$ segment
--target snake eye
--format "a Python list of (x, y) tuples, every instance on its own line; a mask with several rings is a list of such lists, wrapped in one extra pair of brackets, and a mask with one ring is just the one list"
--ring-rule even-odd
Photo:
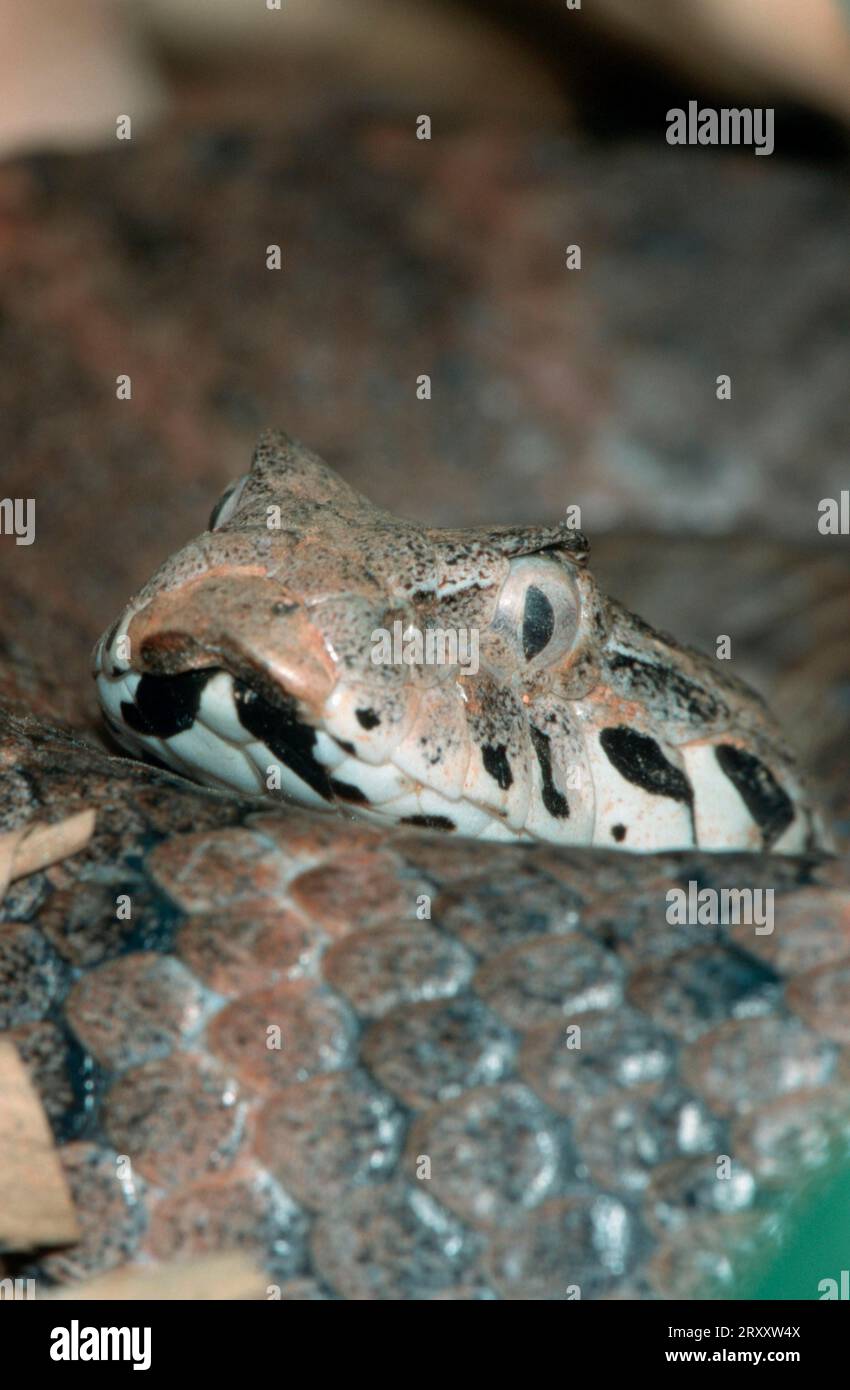
[(496, 618), (497, 625), (512, 632), (526, 662), (530, 663), (540, 656), (546, 665), (562, 656), (574, 643), (579, 625), (579, 599), (576, 587), (567, 570), (558, 560), (548, 556), (531, 556), (513, 561), (500, 595)]
[(231, 519), (236, 511), (249, 475), (245, 474), (231, 482), (224, 491), (212, 510), (208, 525), (208, 530), (213, 531), (218, 529)]

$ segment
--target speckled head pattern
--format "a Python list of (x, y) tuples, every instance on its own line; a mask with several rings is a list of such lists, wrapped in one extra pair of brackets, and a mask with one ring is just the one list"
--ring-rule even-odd
[(97, 645), (94, 664), (99, 694), (111, 730), (130, 752), (152, 754), (183, 774), (214, 785), (343, 809), (381, 824), (412, 824), (483, 839), (537, 840), (648, 851), (675, 848), (809, 850), (824, 840), (801, 781), (759, 698), (714, 662), (664, 637), (600, 593), (586, 565), (587, 542), (567, 524), (446, 530), (418, 526), (375, 508), (304, 447), (277, 431), (263, 434), (248, 473), (229, 488), (216, 506), (207, 531), (164, 564)]

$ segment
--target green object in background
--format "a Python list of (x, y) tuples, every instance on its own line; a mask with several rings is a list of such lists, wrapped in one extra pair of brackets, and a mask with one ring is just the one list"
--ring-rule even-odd
[[(767, 1270), (741, 1290), (739, 1296), (746, 1299), (765, 1300), (794, 1299), (816, 1301), (826, 1297), (850, 1299), (850, 1167), (844, 1167), (826, 1185), (821, 1187), (801, 1206), (782, 1250)], [(827, 1280), (834, 1281), (835, 1291), (829, 1291), (829, 1286), (819, 1287)]]

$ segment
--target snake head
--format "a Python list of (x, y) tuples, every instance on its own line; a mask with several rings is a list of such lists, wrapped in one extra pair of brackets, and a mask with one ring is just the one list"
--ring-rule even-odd
[(701, 655), (679, 646), (601, 595), (587, 567), (587, 542), (566, 523), (439, 530), (395, 517), (370, 503), (311, 452), (285, 435), (270, 431), (260, 438), (250, 470), (227, 489), (213, 510), (209, 529), (163, 565), (97, 645), (94, 665), (101, 702), (114, 735), (133, 753), (146, 753), (200, 781), (258, 795), (284, 796), (308, 805), (341, 807), (384, 825), (407, 823), (488, 839), (541, 839), (567, 844), (624, 844), (629, 848), (776, 846), (791, 853), (813, 841), (812, 819), (801, 783), (759, 699)]

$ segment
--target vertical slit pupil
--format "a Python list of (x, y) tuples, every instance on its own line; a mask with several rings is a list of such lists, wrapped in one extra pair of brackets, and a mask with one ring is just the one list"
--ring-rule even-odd
[(555, 622), (554, 611), (551, 603), (543, 591), (532, 584), (526, 592), (523, 617), (522, 640), (525, 659), (530, 660), (544, 649), (553, 635)]

